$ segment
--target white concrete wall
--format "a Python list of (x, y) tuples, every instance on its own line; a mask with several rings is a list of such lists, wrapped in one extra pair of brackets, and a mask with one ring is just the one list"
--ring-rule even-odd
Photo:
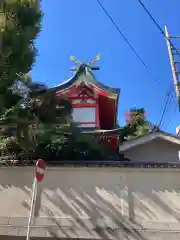
[[(160, 222), (177, 223), (180, 219), (180, 171), (175, 169), (134, 169), (112, 168), (52, 168), (48, 169), (43, 186), (44, 191), (42, 201), (41, 216), (46, 216), (50, 214), (63, 217), (86, 218), (90, 218), (96, 221), (99, 217), (104, 215), (112, 218), (117, 224), (119, 217), (129, 218), (137, 222)], [(9, 167), (7, 168), (0, 168), (0, 216), (27, 216), (28, 212), (33, 175), (33, 169), (28, 167), (17, 168)]]

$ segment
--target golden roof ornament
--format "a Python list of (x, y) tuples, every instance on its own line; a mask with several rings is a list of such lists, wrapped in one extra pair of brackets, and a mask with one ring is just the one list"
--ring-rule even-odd
[(86, 63), (86, 61), (81, 62), (77, 60), (74, 56), (70, 56), (70, 60), (76, 64), (78, 66), (76, 66), (72, 68), (71, 69), (71, 70), (76, 71), (80, 68), (79, 67), (83, 66), (87, 68), (89, 70), (99, 70), (100, 68), (101, 67), (93, 66), (94, 63), (100, 60), (100, 54), (96, 55), (90, 62)]

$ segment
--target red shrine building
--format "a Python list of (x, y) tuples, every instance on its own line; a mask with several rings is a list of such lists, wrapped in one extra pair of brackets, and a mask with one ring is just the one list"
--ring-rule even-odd
[(77, 123), (84, 133), (99, 135), (100, 142), (108, 143), (108, 144), (114, 152), (118, 146), (117, 123), (116, 125), (117, 117), (117, 112), (120, 89), (110, 87), (98, 81), (92, 71), (99, 70), (100, 68), (92, 65), (98, 60), (99, 60), (99, 56), (97, 56), (89, 63), (80, 63), (73, 57), (70, 59), (78, 65), (72, 69), (75, 73), (70, 79), (59, 85), (55, 87), (56, 96), (61, 98), (62, 97), (68, 98), (72, 104), (73, 108), (72, 116), (73, 120)]

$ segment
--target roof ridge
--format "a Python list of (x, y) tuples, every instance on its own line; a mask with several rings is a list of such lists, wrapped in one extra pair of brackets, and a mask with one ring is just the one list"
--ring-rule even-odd
[[(114, 94), (119, 95), (120, 91), (120, 88), (115, 88), (105, 84), (97, 80), (97, 79), (94, 73), (83, 65), (80, 65), (78, 69), (73, 76), (64, 82), (60, 84), (53, 88), (59, 90), (64, 89), (69, 87), (76, 81), (80, 74), (85, 73), (86, 77), (87, 75), (88, 80), (90, 80), (92, 84), (101, 89), (105, 91), (108, 91), (113, 93)], [(87, 73), (91, 76), (91, 79), (88, 78)]]

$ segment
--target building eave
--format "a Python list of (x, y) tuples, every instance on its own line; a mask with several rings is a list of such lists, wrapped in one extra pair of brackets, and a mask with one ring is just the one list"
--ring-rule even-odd
[(140, 137), (136, 139), (132, 140), (128, 140), (119, 146), (119, 151), (122, 152), (134, 147), (138, 146), (139, 145), (147, 143), (151, 141), (159, 138), (169, 142), (174, 143), (180, 145), (180, 138), (175, 135), (164, 132), (156, 132), (152, 133), (149, 133), (148, 135)]
[(86, 130), (88, 129), (84, 130), (82, 128), (82, 133), (87, 134), (95, 135), (104, 136), (119, 136), (123, 131), (123, 129), (121, 128), (116, 128), (118, 129), (104, 130), (100, 129), (96, 129)]

